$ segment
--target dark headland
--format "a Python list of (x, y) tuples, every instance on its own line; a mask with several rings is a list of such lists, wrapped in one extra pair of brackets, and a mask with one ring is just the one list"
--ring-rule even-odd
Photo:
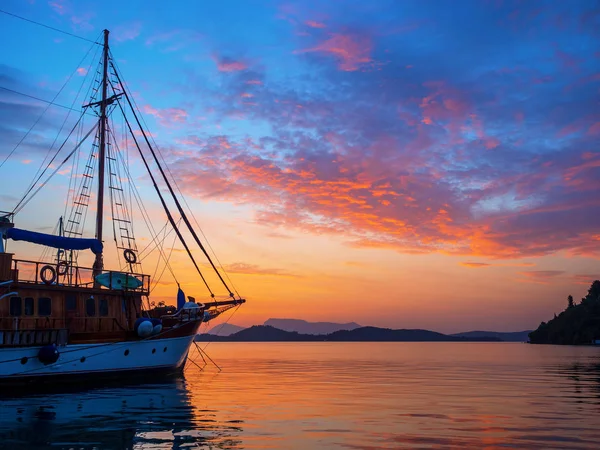
[(566, 302), (566, 309), (561, 312), (548, 322), (542, 322), (538, 328), (529, 334), (530, 342), (534, 344), (584, 345), (600, 341), (600, 281), (596, 280), (591, 285), (586, 296), (579, 303), (575, 303), (573, 297), (569, 295)]

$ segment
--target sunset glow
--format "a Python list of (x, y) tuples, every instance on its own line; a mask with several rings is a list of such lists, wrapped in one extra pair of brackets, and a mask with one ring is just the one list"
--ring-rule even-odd
[[(28, 2), (9, 0), (1, 8), (94, 41), (105, 27), (111, 31), (111, 50), (161, 152), (217, 256), (240, 294), (249, 300), (230, 321), (240, 325), (259, 324), (272, 317), (356, 323), (396, 328), (423, 328), (446, 332), (486, 329), (509, 331), (532, 329), (565, 307), (568, 293), (580, 299), (598, 274), (600, 250), (600, 104), (600, 13), (597, 2), (441, 1), (374, 1), (164, 2), (148, 9), (145, 2), (105, 2), (102, 11), (95, 2), (58, 0)], [(1, 170), (0, 210), (11, 210), (29, 185), (64, 121), (72, 126), (78, 113), (68, 111), (84, 77), (93, 75), (95, 46), (86, 60), (89, 43), (6, 16), (0, 16), (0, 37), (5, 43), (0, 73), (0, 162), (7, 156), (48, 105), (16, 92), (51, 101), (70, 75), (74, 74), (51, 108)], [(71, 167), (67, 168), (16, 219), (20, 228), (50, 232), (63, 212)], [(202, 302), (209, 297), (181, 246), (177, 243), (170, 259), (182, 288)], [(131, 153), (132, 172), (157, 232), (167, 221), (138, 158)], [(151, 298), (174, 304), (177, 284), (155, 255), (144, 268), (160, 280)], [(9, 250), (22, 258), (39, 258), (39, 247), (10, 243)], [(151, 239), (140, 216), (139, 247), (143, 248)], [(105, 240), (107, 265), (113, 252), (111, 237)], [(170, 233), (163, 242), (168, 251), (176, 237)]]

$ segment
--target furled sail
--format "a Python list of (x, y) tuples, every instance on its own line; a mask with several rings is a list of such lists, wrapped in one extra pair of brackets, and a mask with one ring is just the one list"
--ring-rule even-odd
[(95, 254), (101, 254), (103, 250), (103, 245), (98, 239), (88, 238), (77, 238), (65, 237), (41, 233), (18, 229), (19, 228), (11, 228), (6, 231), (5, 235), (6, 237), (16, 241), (24, 241), (28, 242), (60, 249), (71, 250), (84, 250), (89, 249)]

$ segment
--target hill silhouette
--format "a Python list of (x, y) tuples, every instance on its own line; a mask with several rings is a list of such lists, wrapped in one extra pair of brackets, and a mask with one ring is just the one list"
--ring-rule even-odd
[(486, 337), (497, 338), (505, 342), (527, 342), (529, 333), (533, 330), (525, 330), (527, 331), (511, 332), (505, 332), (483, 331), (472, 331), (452, 334), (452, 336), (464, 337), (471, 338), (481, 338)]
[(407, 329), (394, 330), (390, 329), (373, 327), (363, 327), (352, 330), (342, 330), (323, 335), (303, 334), (281, 330), (270, 326), (258, 325), (240, 331), (229, 336), (217, 336), (209, 334), (203, 334), (196, 337), (196, 341), (235, 342), (315, 342), (320, 341), (343, 342), (469, 342), (479, 341), (496, 342), (501, 340), (497, 338), (469, 338), (447, 335), (427, 330)]
[(322, 335), (332, 333), (341, 330), (353, 330), (361, 327), (362, 326), (354, 322), (348, 323), (316, 322), (310, 322), (299, 319), (283, 319), (271, 318), (264, 322), (264, 326), (271, 326), (280, 330), (305, 334)]
[(600, 340), (600, 280), (595, 280), (590, 287), (587, 295), (583, 298), (579, 304), (575, 304), (572, 296), (568, 296), (566, 309), (557, 316), (556, 313), (553, 319), (547, 322), (542, 322), (538, 328), (529, 334), (530, 342), (534, 344), (549, 344), (570, 345), (591, 344), (596, 340)]

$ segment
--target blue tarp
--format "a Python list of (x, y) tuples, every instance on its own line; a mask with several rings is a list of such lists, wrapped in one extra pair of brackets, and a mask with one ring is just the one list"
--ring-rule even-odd
[(24, 241), (60, 249), (71, 250), (84, 250), (89, 249), (96, 254), (102, 253), (103, 245), (100, 241), (96, 239), (72, 238), (40, 233), (14, 228), (9, 228), (6, 233), (6, 237), (16, 241)]

